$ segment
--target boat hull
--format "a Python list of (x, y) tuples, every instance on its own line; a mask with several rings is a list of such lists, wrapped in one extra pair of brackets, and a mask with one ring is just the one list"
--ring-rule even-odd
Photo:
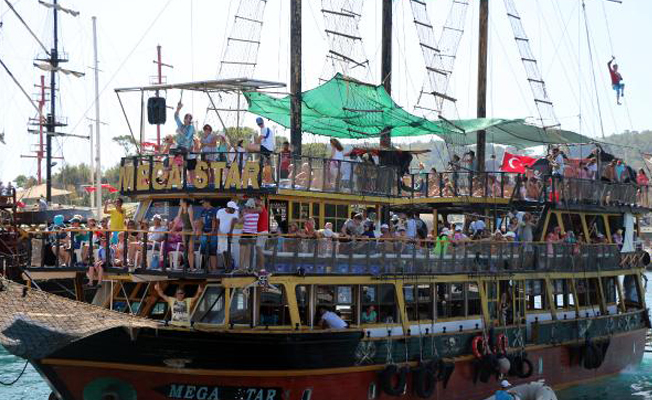
[[(53, 388), (66, 400), (89, 400), (102, 393), (119, 393), (121, 399), (190, 399), (205, 400), (209, 399), (278, 400), (342, 400), (389, 399), (393, 397), (383, 393), (379, 383), (379, 372), (385, 367), (381, 365), (324, 368), (240, 370), (236, 369), (210, 369), (184, 368), (182, 359), (178, 365), (164, 366), (100, 361), (96, 353), (93, 361), (64, 358), (49, 358), (32, 362)], [(644, 353), (646, 329), (638, 329), (614, 335), (602, 364), (599, 368), (591, 370), (585, 369), (574, 354), (572, 347), (564, 345), (552, 346), (537, 346), (526, 349), (533, 366), (533, 375), (527, 379), (509, 378), (511, 383), (516, 384), (542, 379), (555, 388), (565, 387), (609, 376), (640, 363)], [(497, 380), (493, 377), (486, 383), (474, 382), (475, 368), (474, 360), (470, 357), (460, 357), (455, 360), (455, 368), (445, 388), (443, 382), (438, 382), (431, 399), (462, 400), (484, 399), (494, 393), (497, 387)], [(419, 399), (412, 387), (412, 373), (407, 378), (407, 389), (402, 399)]]

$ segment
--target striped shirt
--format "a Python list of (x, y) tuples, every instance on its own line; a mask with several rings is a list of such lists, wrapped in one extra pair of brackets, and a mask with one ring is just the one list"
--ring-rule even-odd
[(254, 234), (258, 233), (258, 227), (259, 213), (253, 212), (251, 213), (246, 213), (244, 216), (244, 220), (243, 233)]

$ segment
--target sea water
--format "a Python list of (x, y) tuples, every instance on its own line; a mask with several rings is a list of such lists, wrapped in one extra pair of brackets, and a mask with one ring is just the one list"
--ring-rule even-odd
[[(645, 355), (642, 363), (638, 366), (625, 371), (616, 376), (601, 379), (591, 383), (567, 389), (558, 393), (559, 400), (620, 400), (625, 399), (652, 400), (652, 353)], [(28, 364), (26, 371), (17, 383), (11, 386), (0, 386), (0, 400), (47, 400), (50, 393), (48, 386), (43, 382), (39, 374)], [(0, 381), (5, 383), (13, 381), (18, 376), (24, 367), (25, 361), (9, 354), (0, 345)], [(646, 295), (647, 306), (652, 304), (652, 282), (648, 287)], [(652, 278), (652, 273), (648, 273), (648, 278)]]

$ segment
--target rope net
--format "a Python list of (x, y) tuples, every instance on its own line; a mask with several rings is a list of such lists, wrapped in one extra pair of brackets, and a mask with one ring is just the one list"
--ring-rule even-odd
[(322, 11), (325, 33), (328, 38), (329, 48), (324, 69), (322, 73), (321, 82), (328, 80), (337, 73), (363, 81), (370, 78), (369, 61), (365, 54), (359, 26), (364, 0), (322, 0)]
[(73, 342), (103, 331), (118, 327), (133, 328), (157, 328), (157, 323), (147, 319), (105, 309), (97, 306), (68, 299), (39, 290), (32, 289), (4, 278), (0, 278), (0, 333), (0, 342), (11, 354), (28, 359), (41, 359)]
[(462, 0), (453, 0), (438, 42), (434, 30), (434, 28), (428, 15), (426, 3), (420, 0), (411, 0), (411, 6), (415, 25), (426, 67), (427, 77), (422, 88), (416, 108), (428, 113), (434, 112), (439, 115), (443, 115), (451, 118), (457, 116), (456, 101), (449, 89), (449, 84), (460, 42), (464, 32), (464, 28), (468, 6), (468, 1)]
[[(226, 40), (226, 44), (217, 75), (218, 79), (239, 78), (252, 78), (256, 67), (263, 26), (264, 16), (267, 0), (240, 0), (234, 16), (234, 22), (229, 36)], [(222, 126), (222, 122), (226, 127), (235, 126), (238, 119), (238, 114), (242, 115), (246, 108), (244, 100), (238, 101), (239, 93), (221, 92), (217, 94), (209, 94), (213, 102), (208, 106), (208, 111), (213, 111), (219, 115), (208, 112), (205, 122), (211, 123), (214, 128)], [(214, 110), (215, 106), (220, 110)]]
[(504, 0), (506, 11), (522, 62), (524, 66), (527, 78), (531, 88), (539, 115), (542, 127), (547, 128), (559, 128), (560, 124), (553, 107), (553, 104), (548, 95), (544, 81), (537, 62), (531, 49), (529, 39), (526, 34), (519, 14), (513, 0)]

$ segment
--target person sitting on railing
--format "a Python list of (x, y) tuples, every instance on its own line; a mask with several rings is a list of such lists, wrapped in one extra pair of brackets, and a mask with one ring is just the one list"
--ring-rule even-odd
[(318, 245), (318, 254), (327, 256), (332, 255), (334, 250), (337, 251), (337, 242), (336, 240), (338, 235), (333, 230), (333, 225), (331, 222), (327, 222), (321, 230), (317, 231)]
[(314, 218), (309, 218), (305, 221), (303, 229), (302, 228), (299, 232), (299, 236), (302, 238), (307, 239), (316, 239), (318, 235), (318, 234), (315, 228), (316, 223), (315, 222)]
[(245, 150), (251, 153), (261, 153), (266, 159), (274, 152), (275, 148), (275, 140), (274, 131), (270, 128), (265, 126), (264, 119), (261, 117), (256, 117), (256, 123), (260, 129), (260, 135), (254, 139), (252, 143), (246, 145)]
[(440, 178), (438, 173), (435, 167), (432, 167), (428, 175), (428, 193), (425, 195), (428, 197), (434, 197), (440, 195)]

